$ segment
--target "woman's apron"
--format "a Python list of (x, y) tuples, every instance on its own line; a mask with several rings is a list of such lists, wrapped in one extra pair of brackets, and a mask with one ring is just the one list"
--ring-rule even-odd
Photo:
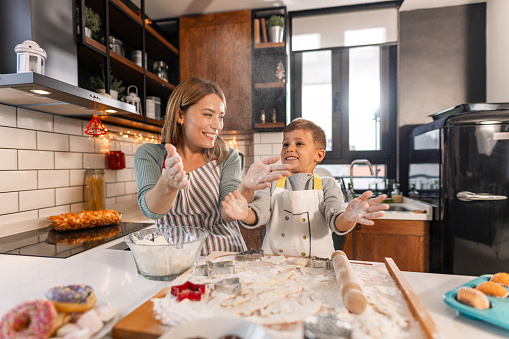
[(237, 221), (229, 222), (225, 222), (221, 216), (219, 210), (219, 195), (220, 171), (215, 161), (210, 161), (203, 166), (195, 170), (188, 173), (189, 185), (185, 188), (179, 190), (172, 206), (167, 215), (156, 221), (157, 228), (163, 228), (167, 225), (188, 226), (199, 227), (207, 229), (210, 233), (202, 249), (201, 255), (207, 255), (214, 251), (225, 251), (238, 252), (247, 250), (246, 246), (240, 231)]
[(267, 253), (282, 255), (304, 256), (308, 257), (312, 256), (316, 256), (329, 259), (334, 250), (331, 231), (319, 207), (323, 200), (322, 179), (316, 175), (314, 177), (314, 190), (309, 190), (291, 191), (284, 189), (287, 177), (279, 179), (275, 188), (272, 194), (272, 214), (268, 224), (262, 248)]

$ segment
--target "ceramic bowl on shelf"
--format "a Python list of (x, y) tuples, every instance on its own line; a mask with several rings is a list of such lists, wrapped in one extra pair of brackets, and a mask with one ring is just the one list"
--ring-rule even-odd
[(206, 239), (210, 235), (208, 231), (202, 228), (182, 226), (168, 226), (160, 233), (156, 228), (145, 229), (132, 233), (124, 238), (125, 241), (132, 253), (135, 261), (138, 273), (147, 279), (156, 280), (172, 280), (193, 266), (198, 261), (202, 247)]

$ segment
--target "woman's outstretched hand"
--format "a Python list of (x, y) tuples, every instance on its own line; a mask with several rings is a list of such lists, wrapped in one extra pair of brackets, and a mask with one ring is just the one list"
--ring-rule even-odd
[(184, 168), (183, 164), (182, 159), (178, 153), (173, 145), (169, 144), (164, 144), (167, 151), (167, 156), (165, 160), (165, 171), (163, 171), (162, 175), (170, 187), (177, 189), (182, 189), (188, 186), (189, 182), (186, 176), (186, 172), (182, 169)]
[(377, 205), (388, 197), (384, 194), (372, 199), (369, 199), (373, 194), (370, 190), (366, 191), (360, 196), (351, 201), (343, 214), (343, 218), (347, 221), (365, 225), (374, 225), (374, 222), (370, 219), (375, 219), (380, 217), (384, 215), (383, 211), (389, 209), (389, 204), (383, 204)]
[(229, 193), (225, 198), (225, 199), (222, 203), (223, 208), (227, 215), (234, 220), (241, 220), (245, 219), (248, 215), (248, 203), (244, 196), (240, 193), (238, 191), (234, 191), (233, 194)]
[(247, 173), (242, 180), (242, 184), (247, 188), (252, 190), (256, 190), (263, 189), (269, 186), (272, 181), (277, 180), (285, 176), (291, 175), (291, 172), (289, 171), (292, 167), (291, 165), (275, 164), (280, 158), (279, 156), (273, 156), (266, 158), (262, 159), (252, 164), (249, 169)]

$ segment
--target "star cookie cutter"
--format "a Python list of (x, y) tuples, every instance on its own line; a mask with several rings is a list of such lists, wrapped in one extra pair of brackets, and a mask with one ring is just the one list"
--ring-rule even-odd
[(251, 261), (262, 260), (262, 257), (264, 257), (264, 251), (262, 250), (250, 250), (248, 251), (240, 252), (234, 255), (234, 259), (237, 261)]
[(196, 266), (194, 271), (196, 275), (207, 276), (211, 278), (217, 275), (222, 274), (230, 274), (235, 273), (235, 268), (232, 260), (227, 261), (221, 261), (215, 262), (207, 261), (205, 264)]
[(313, 258), (312, 256), (310, 263), (310, 267), (315, 268), (322, 268), (328, 270), (333, 270), (333, 267), (332, 262), (330, 259), (326, 258), (322, 258), (314, 256)]
[(205, 284), (194, 284), (188, 281), (181, 285), (171, 286), (171, 294), (176, 297), (178, 302), (182, 301), (184, 299), (188, 299), (194, 301), (200, 301), (202, 296), (205, 291)]
[(235, 278), (224, 279), (214, 284), (214, 290), (216, 291), (225, 293), (230, 294), (240, 295), (241, 291), (241, 283), (239, 278), (235, 276)]

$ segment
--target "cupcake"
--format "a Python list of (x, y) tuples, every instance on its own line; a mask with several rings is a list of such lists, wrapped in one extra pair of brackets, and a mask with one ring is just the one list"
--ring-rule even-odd
[(486, 282), (480, 284), (475, 288), (478, 290), (489, 296), (501, 298), (503, 298), (507, 297), (507, 292), (504, 287), (496, 283), (490, 281), (486, 281)]
[(473, 288), (467, 287), (461, 287), (458, 291), (457, 296), (457, 300), (461, 303), (473, 307), (477, 309), (490, 309), (490, 303), (486, 295), (480, 291)]
[(501, 285), (507, 287), (509, 287), (509, 274), (504, 272), (500, 272), (493, 275), (490, 281)]

